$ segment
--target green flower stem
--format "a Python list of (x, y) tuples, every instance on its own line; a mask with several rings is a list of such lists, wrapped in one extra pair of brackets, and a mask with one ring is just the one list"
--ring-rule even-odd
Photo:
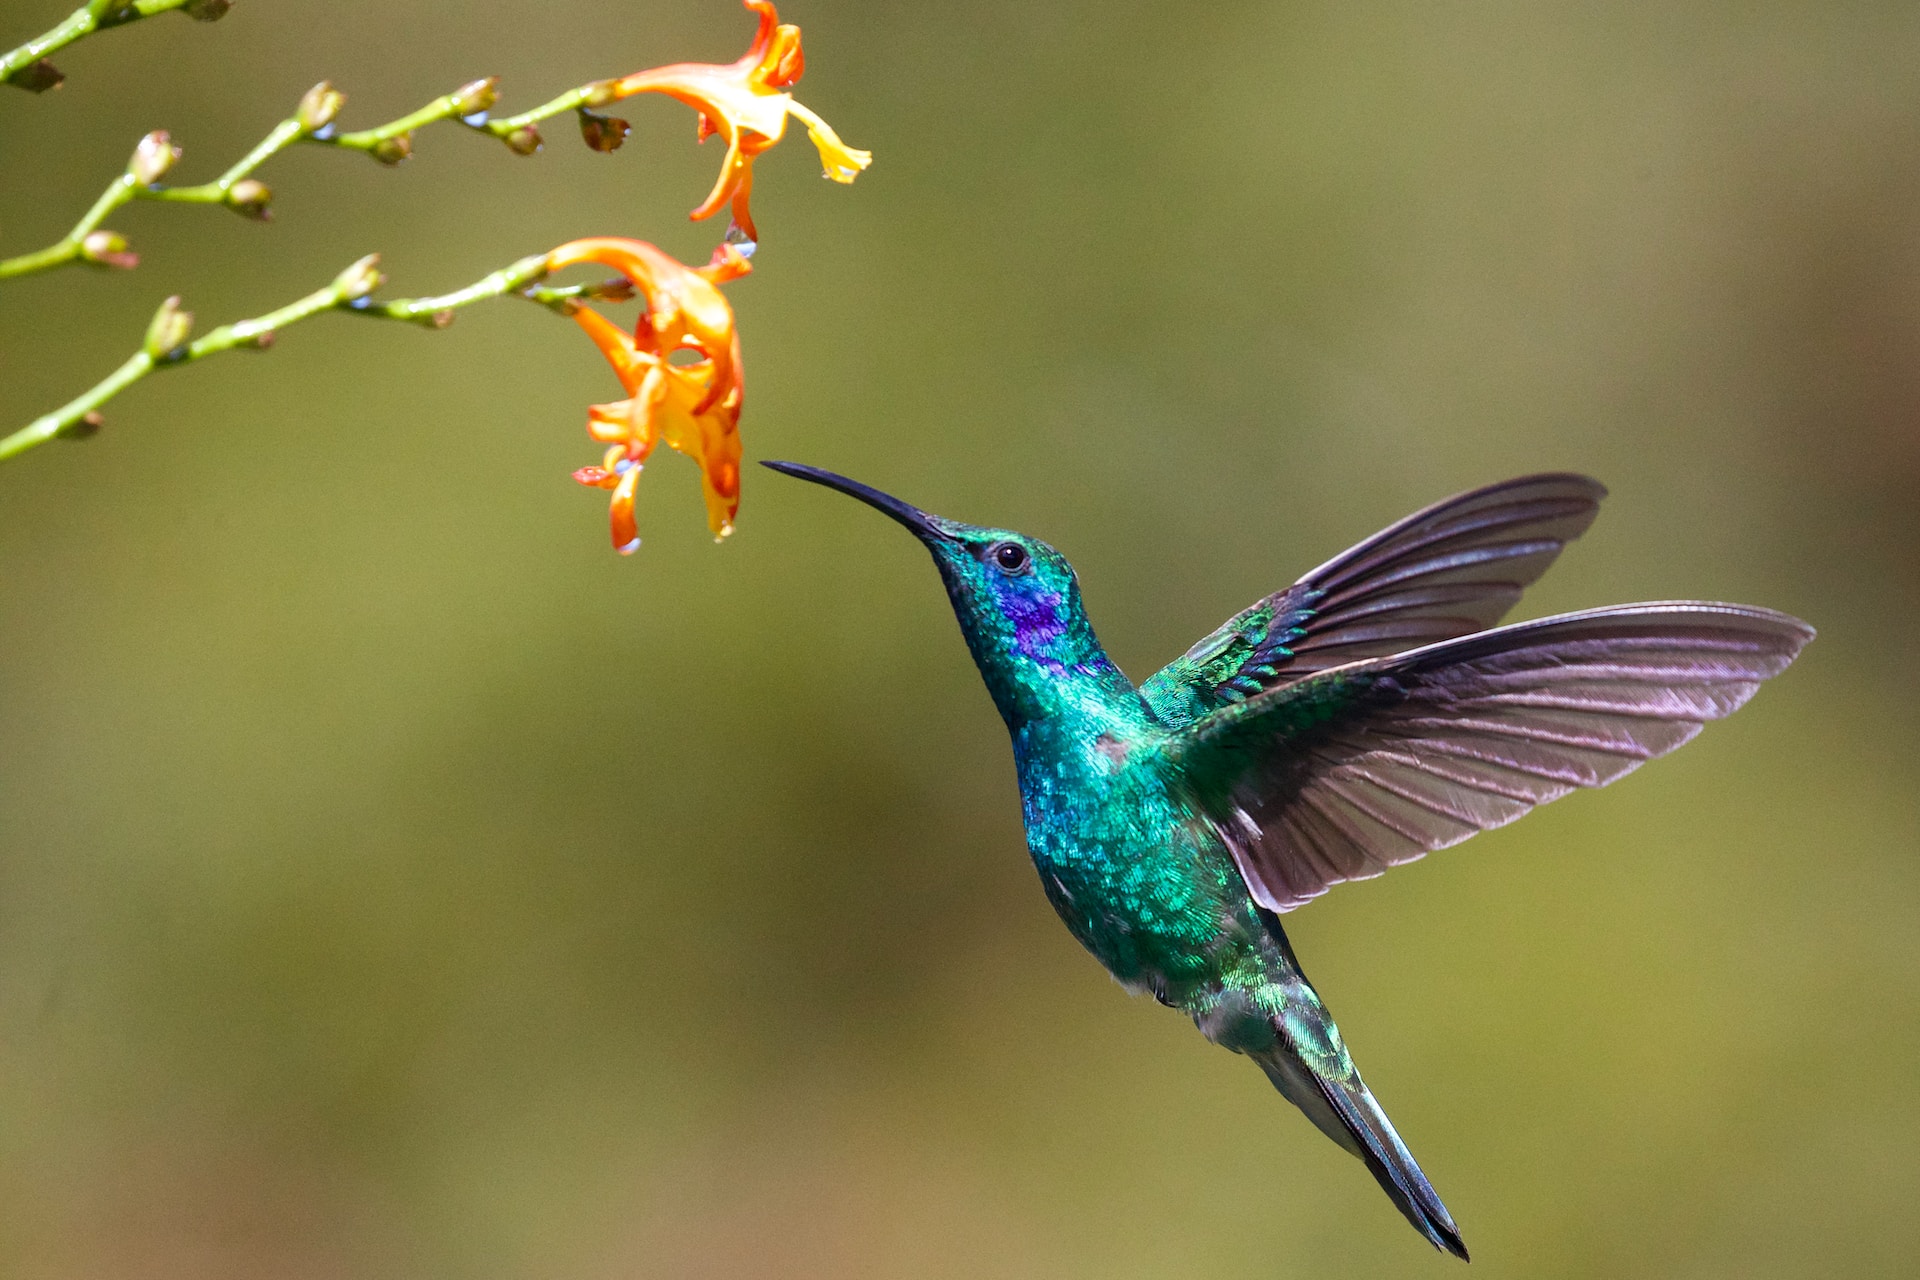
[(71, 235), (53, 245), (41, 250), (0, 261), (0, 280), (55, 268), (77, 260), (81, 254), (81, 238), (87, 233), (83, 231), (78, 235)]
[(281, 122), (241, 160), (215, 180), (195, 186), (169, 187), (158, 184), (142, 185), (131, 172), (121, 174), (106, 189), (87, 212), (61, 240), (41, 250), (0, 261), (0, 281), (82, 261), (86, 257), (85, 240), (116, 210), (136, 199), (209, 204), (225, 204), (234, 186), (274, 155), (302, 137), (305, 131), (297, 117)]
[(50, 269), (80, 260), (83, 256), (84, 238), (99, 227), (110, 214), (139, 194), (141, 189), (131, 174), (123, 174), (112, 182), (83, 217), (63, 239), (39, 251), (0, 261), (0, 280)]
[(114, 211), (143, 191), (129, 172), (112, 179), (83, 219), (56, 242), (37, 251), (0, 260), (0, 280), (46, 271), (80, 261), (84, 254), (84, 242)]
[(129, 172), (116, 177), (79, 222), (61, 240), (46, 248), (0, 261), (0, 281), (89, 260), (85, 242), (116, 210), (137, 199), (200, 204), (228, 204), (235, 187), (271, 158), (294, 143), (303, 141), (363, 151), (392, 164), (405, 156), (412, 132), (426, 125), (453, 118), (477, 131), (488, 133), (514, 146), (513, 136), (548, 117), (604, 101), (611, 81), (595, 81), (574, 89), (530, 111), (500, 120), (488, 119), (484, 110), (473, 110), (474, 85), (441, 96), (420, 109), (378, 127), (335, 134), (329, 125), (311, 129), (296, 115), (280, 122), (248, 153), (214, 181), (192, 186), (143, 185)]
[(581, 85), (537, 107), (513, 116), (495, 119), (489, 117), (485, 109), (475, 110), (460, 91), (445, 95), (410, 114), (383, 126), (331, 136), (315, 135), (310, 140), (379, 154), (382, 145), (405, 139), (416, 129), (447, 119), (456, 119), (468, 127), (503, 140), (552, 116), (607, 102), (613, 81), (601, 80)]
[[(0, 55), (0, 83), (8, 81), (48, 55), (100, 30), (191, 5), (195, 0), (94, 0), (78, 9), (53, 29), (39, 37)], [(58, 82), (58, 72), (47, 71), (54, 77), (51, 83), (42, 83), (42, 89)]]
[(466, 287), (445, 295), (376, 303), (364, 297), (344, 305), (353, 312), (378, 318), (401, 320), (441, 328), (452, 322), (454, 309), (510, 293), (520, 293), (551, 307), (563, 305), (558, 295), (577, 297), (594, 286), (581, 286), (568, 289), (531, 289), (548, 274), (544, 255), (532, 255), (494, 272)]
[(589, 83), (568, 91), (544, 104), (515, 116), (489, 120), (479, 127), (503, 139), (517, 130), (531, 126), (550, 117), (567, 111), (602, 105), (609, 101), (612, 82), (603, 80)]
[(290, 118), (277, 124), (271, 132), (239, 161), (219, 177), (210, 182), (190, 187), (167, 187), (156, 185), (150, 188), (135, 188), (135, 197), (169, 201), (200, 203), (223, 203), (235, 184), (248, 177), (262, 164), (292, 143), (301, 139), (305, 131), (298, 118)]
[(625, 281), (554, 288), (542, 286), (547, 270), (544, 254), (521, 259), (461, 289), (441, 296), (374, 302), (368, 296), (378, 284), (377, 256), (358, 261), (325, 287), (267, 314), (222, 325), (201, 337), (168, 350), (155, 350), (151, 336), (148, 347), (131, 357), (105, 379), (79, 397), (0, 440), (0, 461), (10, 459), (60, 436), (83, 434), (99, 424), (98, 411), (104, 404), (149, 374), (189, 364), (230, 350), (270, 348), (280, 329), (327, 311), (339, 311), (442, 328), (451, 322), (455, 309), (511, 293), (568, 314), (585, 298), (618, 298), (624, 294)]
[(310, 140), (336, 146), (374, 153), (382, 144), (407, 138), (414, 130), (444, 120), (474, 113), (474, 109), (463, 101), (458, 91), (442, 96), (415, 111), (379, 127), (339, 134), (316, 133)]

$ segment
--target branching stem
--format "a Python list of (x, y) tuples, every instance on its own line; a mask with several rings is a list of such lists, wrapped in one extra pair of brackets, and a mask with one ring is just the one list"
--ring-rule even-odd
[[(237, 349), (266, 350), (283, 328), (331, 310), (440, 328), (452, 322), (454, 310), (482, 301), (511, 294), (569, 314), (582, 298), (617, 299), (630, 294), (624, 281), (557, 287), (542, 285), (548, 271), (544, 254), (526, 257), (461, 289), (439, 296), (375, 302), (369, 296), (380, 281), (376, 255), (356, 262), (325, 287), (271, 312), (220, 326), (197, 339), (166, 347), (158, 320), (145, 346), (87, 392), (0, 440), (0, 461), (5, 461), (58, 437), (88, 434), (100, 424), (99, 411), (104, 404), (146, 376)], [(177, 300), (171, 300), (162, 313), (177, 312)]]
[(176, 9), (184, 9), (193, 17), (211, 21), (225, 14), (230, 0), (90, 0), (45, 34), (0, 55), (0, 83), (11, 83), (37, 93), (58, 86), (63, 77), (50, 63), (43, 61), (47, 56), (95, 32)]
[[(120, 237), (100, 231), (106, 219), (129, 202), (140, 199), (199, 204), (225, 204), (252, 217), (265, 218), (270, 191), (251, 179), (255, 171), (286, 147), (302, 141), (362, 151), (387, 164), (396, 164), (410, 155), (412, 132), (449, 118), (497, 138), (519, 154), (531, 154), (542, 145), (535, 125), (545, 118), (605, 102), (611, 81), (597, 81), (582, 85), (531, 110), (505, 119), (489, 119), (486, 108), (494, 101), (495, 81), (477, 81), (441, 96), (417, 110), (378, 127), (338, 133), (329, 118), (315, 122), (310, 104), (332, 98), (331, 108), (336, 111), (340, 96), (325, 85), (316, 87), (298, 113), (279, 123), (248, 153), (215, 180), (192, 186), (167, 186), (157, 181), (141, 182), (132, 168), (115, 179), (62, 239), (42, 249), (0, 261), (0, 281), (82, 262), (127, 267), (137, 262)], [(111, 239), (90, 245), (88, 238), (98, 233)]]

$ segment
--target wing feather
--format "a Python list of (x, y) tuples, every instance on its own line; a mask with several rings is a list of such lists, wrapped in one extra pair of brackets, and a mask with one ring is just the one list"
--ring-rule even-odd
[(1569, 542), (1590, 526), (1606, 490), (1587, 476), (1551, 473), (1518, 478), (1459, 495), (1414, 514), (1325, 563), (1291, 586), (1248, 607), (1142, 685), (1141, 692), (1166, 725), (1183, 728), (1204, 714), (1329, 667), (1406, 650), (1494, 626)]
[(1260, 903), (1276, 911), (1289, 911), (1344, 880), (1365, 878), (1506, 823), (1579, 787), (1600, 787), (1692, 739), (1706, 722), (1729, 715), (1792, 661), (1814, 632), (1799, 620), (1766, 609), (1677, 601), (1594, 610), (1458, 637), (1407, 652), (1331, 668), (1211, 712), (1175, 738), (1172, 750)]

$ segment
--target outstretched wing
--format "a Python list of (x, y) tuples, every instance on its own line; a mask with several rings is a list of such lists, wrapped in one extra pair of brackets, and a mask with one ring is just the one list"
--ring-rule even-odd
[(1207, 814), (1229, 845), (1254, 899), (1276, 912), (1290, 911), (1342, 881), (1366, 878), (1509, 821), (1578, 787), (1600, 787), (1692, 739), (1705, 722), (1729, 715), (1790, 663), (1815, 632), (1800, 620), (1768, 609), (1675, 601), (1591, 610), (1482, 632), (1393, 656), (1331, 669), (1214, 712), (1186, 730), (1169, 745)]
[(1468, 634), (1494, 625), (1569, 542), (1590, 526), (1606, 489), (1588, 476), (1554, 473), (1518, 478), (1455, 496), (1412, 515), (1316, 568), (1290, 587), (1251, 605), (1144, 683), (1140, 692), (1165, 725), (1182, 728), (1204, 714), (1321, 669)]

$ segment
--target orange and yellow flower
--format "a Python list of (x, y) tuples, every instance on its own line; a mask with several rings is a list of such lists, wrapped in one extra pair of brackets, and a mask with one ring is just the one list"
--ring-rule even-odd
[(549, 271), (591, 261), (618, 270), (644, 298), (646, 304), (631, 335), (594, 310), (581, 305), (572, 314), (613, 367), (630, 399), (589, 407), (588, 434), (609, 446), (601, 465), (581, 468), (574, 477), (585, 485), (610, 490), (612, 544), (625, 555), (640, 545), (632, 503), (639, 473), (658, 441), (692, 458), (700, 465), (710, 526), (718, 539), (729, 535), (739, 502), (741, 447), (737, 430), (743, 395), (740, 348), (732, 309), (717, 286), (747, 273), (751, 267), (730, 243), (720, 245), (708, 266), (691, 269), (650, 244), (632, 239), (601, 237), (572, 241), (546, 255)]
[(664, 93), (699, 111), (698, 136), (702, 141), (716, 132), (726, 140), (727, 151), (718, 180), (705, 201), (690, 214), (696, 220), (707, 218), (730, 201), (734, 223), (750, 241), (758, 238), (749, 210), (753, 159), (781, 140), (789, 114), (801, 120), (820, 154), (827, 178), (848, 184), (871, 163), (871, 153), (848, 147), (825, 121), (786, 92), (799, 80), (805, 67), (799, 27), (780, 23), (772, 0), (742, 0), (760, 18), (757, 33), (747, 53), (733, 64), (680, 63), (640, 72), (608, 82), (609, 102), (647, 92)]

